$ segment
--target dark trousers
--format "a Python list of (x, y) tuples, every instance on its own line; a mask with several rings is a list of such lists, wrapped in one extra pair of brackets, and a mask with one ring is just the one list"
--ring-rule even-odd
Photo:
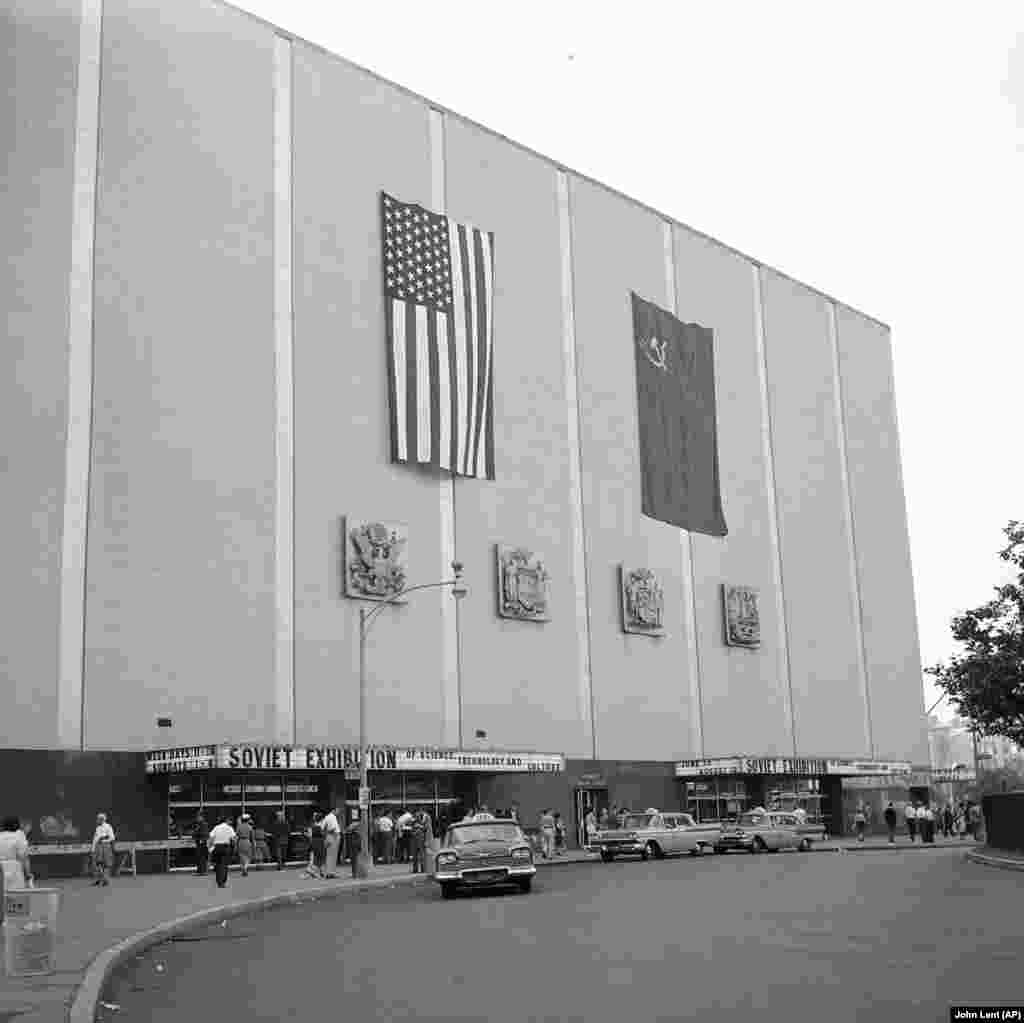
[(231, 846), (227, 844), (218, 844), (213, 847), (212, 854), (212, 858), (217, 886), (223, 887), (227, 884), (229, 863), (231, 852)]
[(205, 841), (196, 844), (196, 858), (197, 874), (203, 875), (207, 874), (209, 854), (208, 847)]
[(892, 823), (887, 823), (889, 842), (893, 843), (895, 839), (895, 832), (896, 826), (895, 822), (890, 822)]
[(911, 841), (914, 843), (917, 831), (917, 820), (909, 817), (907, 820), (907, 827), (909, 836)]
[(414, 835), (411, 839), (411, 847), (412, 869), (412, 873), (423, 873), (425, 870), (425, 852), (426, 844), (424, 835)]
[(274, 857), (278, 865), (278, 869), (283, 869), (284, 865), (286, 861), (288, 845), (288, 840), (287, 836), (279, 836), (274, 839)]

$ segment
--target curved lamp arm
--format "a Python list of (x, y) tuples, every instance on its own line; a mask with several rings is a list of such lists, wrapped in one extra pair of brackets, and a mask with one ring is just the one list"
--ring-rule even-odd
[(364, 637), (368, 632), (370, 627), (379, 613), (387, 607), (397, 603), (409, 593), (432, 588), (452, 587), (454, 599), (460, 599), (466, 595), (467, 589), (462, 578), (462, 563), (456, 561), (452, 563), (454, 578), (449, 580), (427, 584), (420, 584), (405, 588), (380, 603), (368, 613), (365, 608), (360, 608), (361, 622), (361, 627)]

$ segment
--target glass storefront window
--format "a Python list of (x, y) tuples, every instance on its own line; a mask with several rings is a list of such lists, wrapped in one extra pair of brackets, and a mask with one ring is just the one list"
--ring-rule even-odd
[(417, 801), (427, 799), (434, 801), (435, 794), (434, 776), (426, 773), (406, 773), (405, 778), (405, 799)]

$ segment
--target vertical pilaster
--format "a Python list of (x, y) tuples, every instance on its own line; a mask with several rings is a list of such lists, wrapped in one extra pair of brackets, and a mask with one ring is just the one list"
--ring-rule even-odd
[(85, 748), (85, 692), (84, 679), (87, 550), (92, 432), (94, 260), (103, 0), (81, 0), (73, 172), (71, 256), (68, 319), (67, 424), (65, 446), (65, 479), (62, 533), (57, 701), (57, 746)]
[[(438, 591), (440, 602), (440, 635), (442, 647), (441, 702), (442, 709), (440, 742), (442, 746), (462, 746), (462, 712), (459, 607), (447, 587)], [(455, 476), (443, 475), (439, 482), (440, 530), (438, 580), (452, 579), (452, 562), (456, 560), (455, 491)], [(436, 212), (447, 213), (444, 114), (436, 109), (430, 109), (431, 207)]]
[(778, 497), (774, 473), (774, 450), (770, 401), (767, 377), (767, 361), (761, 267), (752, 263), (755, 327), (761, 411), (761, 434), (767, 489), (770, 496), (769, 507), (769, 539), (772, 551), (773, 589), (775, 600), (778, 657), (777, 672), (778, 697), (784, 706), (785, 719), (794, 758), (797, 754), (797, 736), (792, 691), (789, 651), (789, 638), (785, 599), (783, 564), (778, 523)]
[[(686, 668), (689, 690), (690, 749), (695, 756), (704, 756), (702, 676), (697, 631), (692, 532), (683, 529), (680, 534), (680, 554), (683, 589), (683, 604), (682, 627), (687, 649), (687, 661)], [(673, 227), (669, 222), (662, 221), (667, 308), (674, 314), (678, 316)]]
[(273, 180), (274, 184), (274, 303), (276, 440), (275, 519), (275, 741), (283, 744), (296, 743), (296, 703), (294, 660), (294, 450), (293, 302), (292, 115), (292, 45), (290, 39), (274, 36), (274, 59)]
[(577, 645), (577, 690), (578, 710), (592, 758), (597, 759), (597, 734), (593, 703), (589, 607), (584, 506), (581, 475), (582, 457), (580, 437), (574, 299), (573, 261), (571, 223), (571, 198), (567, 173), (559, 169), (556, 174), (561, 266), (563, 371), (566, 400), (571, 522), (572, 565)]
[(837, 320), (835, 303), (829, 300), (829, 336), (832, 359), (834, 404), (839, 451), (844, 516), (846, 526), (849, 581), (854, 601), (854, 618), (858, 664), (858, 673), (863, 699), (865, 752), (873, 758), (875, 754), (865, 641), (863, 625), (863, 608), (860, 589), (860, 584), (846, 442), (846, 428), (839, 354)]

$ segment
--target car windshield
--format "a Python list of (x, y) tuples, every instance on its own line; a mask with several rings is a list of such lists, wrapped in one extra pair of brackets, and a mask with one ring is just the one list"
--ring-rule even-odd
[(738, 823), (741, 825), (755, 825), (766, 821), (768, 815), (761, 813), (745, 813), (740, 816)]
[(625, 818), (622, 826), (626, 829), (641, 829), (649, 827), (654, 815), (646, 814), (639, 814), (637, 815), (630, 815)]
[(459, 846), (482, 842), (493, 842), (512, 843), (524, 841), (522, 834), (518, 826), (512, 822), (495, 822), (491, 823), (480, 823), (455, 827), (450, 830), (448, 836), (448, 845)]

